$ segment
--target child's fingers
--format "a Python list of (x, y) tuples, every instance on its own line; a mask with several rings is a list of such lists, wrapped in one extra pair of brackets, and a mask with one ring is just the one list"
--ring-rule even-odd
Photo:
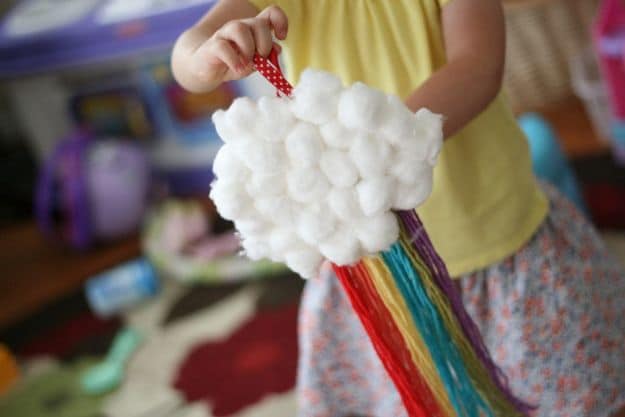
[(240, 78), (244, 78), (250, 75), (255, 72), (255, 68), (253, 62), (252, 62), (246, 66), (242, 69), (242, 72), (238, 73), (238, 77)]
[(228, 40), (221, 39), (217, 41), (217, 45), (214, 51), (214, 56), (225, 64), (233, 73), (238, 74), (242, 74), (246, 69), (246, 64), (242, 62), (241, 58), (239, 54)]
[[(204, 44), (196, 52), (193, 58), (193, 69), (196, 74), (201, 77), (207, 75), (217, 67), (223, 65), (235, 74), (244, 71), (244, 66), (239, 55), (230, 42), (224, 39), (215, 39)], [(223, 69), (224, 73), (226, 68)]]
[(255, 51), (255, 42), (253, 32), (249, 25), (241, 21), (232, 21), (224, 26), (217, 34), (217, 38), (227, 40), (235, 44), (243, 58), (245, 58), (246, 63), (252, 61)]
[(264, 57), (268, 56), (272, 49), (273, 45), (273, 38), (270, 27), (268, 21), (264, 20), (257, 20), (252, 26), (252, 31), (253, 31), (256, 50), (260, 55)]
[(191, 71), (199, 78), (206, 78), (217, 77), (227, 79), (238, 79), (250, 74), (254, 69), (252, 63), (255, 52), (265, 57), (269, 55), (273, 48), (280, 48), (274, 41), (274, 36), (279, 39), (285, 39), (288, 31), (288, 19), (285, 13), (276, 5), (263, 10), (256, 18), (232, 21), (226, 24), (198, 49), (193, 54), (191, 63)]
[(288, 31), (288, 18), (286, 14), (280, 7), (276, 6), (270, 6), (262, 11), (257, 17), (266, 20), (279, 40), (283, 40), (286, 38)]

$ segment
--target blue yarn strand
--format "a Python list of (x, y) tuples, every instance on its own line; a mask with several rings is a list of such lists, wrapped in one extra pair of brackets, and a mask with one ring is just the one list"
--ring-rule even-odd
[(395, 282), (404, 298), (417, 328), (427, 347), (448, 393), (451, 403), (459, 417), (495, 417), (490, 407), (487, 406), (483, 398), (475, 388), (464, 365), (461, 355), (448, 332), (440, 313), (428, 295), (423, 285), (422, 278), (415, 269), (400, 243), (396, 243), (387, 251), (382, 253), (382, 257), (393, 275)]

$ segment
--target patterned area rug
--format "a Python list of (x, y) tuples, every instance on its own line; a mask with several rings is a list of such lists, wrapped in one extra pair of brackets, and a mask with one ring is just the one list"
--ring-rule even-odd
[[(187, 287), (168, 282), (158, 299), (128, 314), (122, 321), (140, 330), (147, 338), (132, 357), (123, 384), (109, 396), (95, 398), (80, 394), (77, 382), (86, 363), (93, 363), (106, 349), (120, 321), (101, 321), (84, 311), (71, 317), (19, 346), (18, 353), (34, 363), (43, 355), (60, 359), (54, 366), (25, 378), (0, 404), (0, 415), (30, 416), (43, 415), (70, 417), (290, 417), (295, 415), (294, 387), (297, 357), (296, 323), (299, 298), (303, 284), (302, 279), (289, 275), (243, 285)], [(51, 384), (63, 375), (63, 384)]]
[[(216, 287), (185, 288), (169, 286), (157, 303), (128, 316), (128, 322), (149, 335), (149, 339), (134, 356), (125, 381), (120, 390), (105, 402), (104, 415), (111, 417), (153, 416), (154, 410), (171, 409), (171, 413), (162, 415), (178, 415), (191, 406), (193, 416), (252, 416), (291, 417), (296, 413), (292, 390), (294, 386), (297, 357), (296, 327), (299, 298), (303, 282), (290, 274), (247, 285)], [(147, 398), (143, 393), (161, 392), (162, 404), (139, 402), (137, 398)]]

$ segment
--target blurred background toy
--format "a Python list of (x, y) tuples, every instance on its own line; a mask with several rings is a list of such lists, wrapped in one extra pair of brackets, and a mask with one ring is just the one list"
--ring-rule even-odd
[(108, 353), (103, 361), (86, 370), (82, 376), (81, 381), (81, 386), (84, 392), (93, 395), (100, 395), (112, 391), (120, 385), (123, 379), (126, 365), (131, 356), (139, 346), (142, 338), (138, 331), (130, 327), (126, 327), (117, 334)]
[(136, 231), (142, 220), (146, 208), (150, 181), (150, 168), (144, 151), (137, 145), (125, 141), (105, 140), (93, 142), (88, 151), (86, 176), (90, 210), (95, 238), (109, 240), (125, 236)]
[(96, 140), (89, 134), (84, 131), (79, 131), (59, 144), (42, 168), (37, 190), (36, 209), (40, 226), (47, 235), (59, 237), (75, 247), (83, 249), (89, 246), (96, 240), (107, 240), (126, 236), (138, 229), (146, 206), (149, 181), (149, 169), (147, 159), (142, 149), (132, 143), (112, 140)]
[(192, 94), (182, 89), (174, 80), (167, 63), (163, 62), (145, 68), (141, 74), (142, 81), (141, 86), (153, 116), (157, 138), (152, 147), (151, 154), (156, 179), (171, 195), (184, 197), (195, 196), (206, 196), (210, 189), (210, 184), (213, 179), (212, 162), (220, 145), (220, 141), (210, 117), (218, 109), (228, 107), (240, 93), (241, 88), (235, 83), (225, 83), (210, 93), (200, 94)]
[(286, 266), (265, 260), (253, 261), (239, 255), (240, 249), (240, 242), (231, 224), (218, 217), (212, 203), (195, 200), (170, 200), (152, 210), (143, 237), (143, 246), (147, 255), (163, 275), (188, 283), (219, 284), (256, 279), (286, 272)]
[(574, 203), (581, 211), (586, 212), (586, 208), (574, 172), (561, 147), (558, 139), (548, 122), (542, 117), (536, 113), (524, 114), (519, 118), (519, 122), (529, 141), (534, 171), (537, 177), (551, 184), (557, 188)]
[(78, 91), (70, 100), (69, 104), (71, 113), (76, 125), (81, 126), (88, 126), (93, 133), (99, 136), (134, 138), (144, 142), (155, 134), (154, 128), (149, 109), (141, 91), (135, 86), (130, 83), (126, 85), (117, 81), (111, 81), (109, 86), (99, 84), (92, 86), (85, 87), (82, 91)]
[(160, 286), (155, 270), (147, 259), (141, 258), (125, 263), (91, 278), (87, 282), (85, 286), (85, 292), (87, 300), (91, 308), (99, 317), (106, 318), (115, 314), (119, 314), (153, 297), (158, 293)]
[(82, 108), (81, 116), (88, 118), (90, 112), (101, 111), (104, 106), (110, 111), (114, 101), (137, 101), (137, 94), (130, 92), (137, 83), (137, 70), (145, 65), (168, 55), (170, 45), (179, 33), (194, 22), (198, 15), (205, 11), (212, 0), (150, 0), (130, 2), (117, 0), (98, 1), (94, 0), (24, 0), (17, 3), (0, 23), (0, 76), (11, 77), (7, 87), (18, 117), (26, 130), (28, 139), (39, 158), (43, 158), (72, 127), (74, 120), (68, 101), (74, 96), (100, 89), (103, 85), (110, 90), (118, 89), (116, 99), (108, 92), (106, 100), (89, 97), (89, 105), (79, 98), (77, 106)]
[(20, 372), (16, 359), (4, 344), (0, 344), (0, 396), (6, 392), (19, 380)]
[(619, 0), (603, 0), (599, 9), (593, 32), (593, 42), (599, 61), (601, 72), (608, 91), (611, 107), (612, 125), (611, 137), (613, 141), (614, 154), (617, 160), (625, 165), (625, 4)]

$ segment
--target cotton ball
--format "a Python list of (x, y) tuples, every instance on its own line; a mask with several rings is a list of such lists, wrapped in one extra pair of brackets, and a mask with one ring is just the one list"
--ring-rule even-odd
[[(287, 196), (280, 196), (274, 198), (275, 205), (272, 208), (271, 205), (267, 206), (264, 215), (267, 220), (277, 226), (295, 228), (300, 214), (303, 210), (303, 206), (293, 201)], [(264, 206), (261, 202), (258, 206)], [(271, 212), (268, 210), (271, 206)], [(258, 199), (262, 200), (263, 198)]]
[(280, 205), (284, 203), (284, 198), (277, 196), (260, 196), (255, 198), (253, 204), (255, 208), (261, 216), (267, 220), (272, 219), (275, 215)]
[(349, 156), (356, 166), (362, 178), (367, 178), (380, 176), (384, 174), (388, 165), (392, 162), (390, 159), (392, 154), (392, 150), (390, 146), (384, 142), (366, 134), (359, 134), (355, 139), (349, 151)]
[(433, 167), (437, 165), (438, 159), (439, 156), (442, 150), (443, 144), (442, 136), (440, 140), (435, 140), (430, 142), (430, 146), (428, 152), (428, 157), (427, 162)]
[(216, 130), (219, 136), (224, 143), (228, 143), (236, 140), (239, 136), (237, 130), (230, 127), (226, 119), (226, 112), (223, 110), (218, 110), (212, 114), (212, 120)]
[(428, 157), (429, 152), (430, 144), (423, 136), (420, 136), (416, 138), (407, 139), (400, 142), (397, 146), (398, 153), (400, 158), (404, 161), (426, 161)]
[(380, 127), (380, 131), (385, 137), (390, 144), (397, 145), (403, 141), (415, 138), (417, 121), (416, 117), (397, 96), (390, 95), (387, 97), (386, 106), (387, 118)]
[(298, 123), (287, 137), (285, 143), (287, 153), (294, 166), (310, 166), (317, 165), (324, 147), (318, 130), (314, 125), (307, 123)]
[(419, 182), (424, 178), (431, 178), (431, 174), (432, 168), (428, 163), (416, 160), (406, 159), (402, 158), (402, 154), (399, 152), (395, 159), (395, 163), (390, 166), (389, 169), (390, 174), (397, 180), (406, 185), (415, 184)]
[(285, 177), (283, 173), (278, 174), (264, 175), (252, 175), (247, 182), (246, 187), (247, 192), (252, 196), (256, 197), (265, 196), (271, 196), (282, 195), (286, 193), (286, 184)]
[(442, 115), (431, 112), (428, 108), (421, 108), (415, 114), (417, 121), (421, 127), (427, 131), (429, 137), (436, 138), (442, 136), (443, 126), (443, 119)]
[(269, 175), (281, 173), (284, 169), (286, 164), (286, 154), (283, 145), (280, 143), (268, 143), (264, 142), (255, 150), (255, 154), (248, 155), (248, 161), (252, 170), (255, 174)]
[(319, 252), (312, 248), (303, 246), (292, 249), (285, 254), (286, 265), (292, 270), (297, 273), (303, 278), (307, 279), (315, 277), (318, 273), (323, 262), (323, 258)]
[(422, 107), (416, 114), (417, 120), (422, 130), (425, 140), (428, 144), (427, 160), (432, 166), (436, 165), (438, 157), (442, 149), (443, 143), (443, 119), (442, 115), (436, 114)]
[(283, 141), (291, 130), (296, 121), (290, 109), (288, 100), (282, 98), (262, 96), (258, 102), (259, 118), (256, 129), (260, 137), (265, 140), (271, 142), (279, 142)]
[(289, 227), (295, 228), (300, 214), (303, 210), (303, 206), (291, 200), (287, 197), (282, 197), (283, 201), (281, 205), (276, 209), (273, 216), (270, 220), (275, 224), (280, 226)]
[(369, 131), (375, 131), (383, 121), (386, 114), (386, 98), (384, 94), (365, 85), (359, 82), (354, 84), (340, 95), (338, 113), (339, 121), (348, 128), (357, 129), (363, 129)]
[(336, 76), (329, 72), (311, 69), (306, 69), (301, 73), (298, 85), (296, 89), (313, 89), (321, 91), (325, 93), (335, 93), (342, 89), (342, 81)]
[(291, 103), (293, 114), (300, 119), (317, 125), (325, 123), (335, 118), (338, 104), (338, 92), (342, 87), (341, 81), (334, 75), (328, 72), (308, 69), (301, 74), (299, 83), (293, 91), (293, 98)]
[(252, 207), (252, 201), (244, 190), (243, 184), (238, 182), (217, 180), (211, 185), (210, 197), (214, 202), (219, 213), (224, 219), (232, 220), (244, 216)]
[(320, 167), (322, 171), (326, 176), (332, 185), (339, 187), (351, 187), (358, 181), (359, 174), (357, 169), (349, 157), (346, 153), (338, 150), (328, 150), (322, 154), (320, 161)]
[(359, 204), (357, 194), (353, 188), (339, 189), (334, 187), (327, 196), (327, 203), (334, 214), (342, 221), (347, 222), (352, 221), (355, 217), (359, 217), (363, 215), (362, 211)]
[(262, 148), (263, 144), (259, 139), (250, 134), (246, 134), (238, 139), (237, 141), (230, 144), (234, 154), (245, 164), (248, 169), (253, 165), (253, 161), (251, 161), (251, 155), (255, 153)]
[(352, 231), (345, 228), (341, 228), (321, 243), (320, 248), (321, 252), (325, 258), (340, 266), (350, 265), (358, 262), (361, 257), (361, 246), (358, 239), (354, 235)]
[(349, 149), (357, 133), (348, 129), (336, 120), (332, 120), (327, 123), (322, 125), (320, 128), (321, 135), (325, 143), (328, 147), (345, 150)]
[(285, 227), (294, 226), (298, 217), (301, 208), (288, 198), (284, 196), (262, 196), (255, 198), (253, 205), (258, 212), (265, 220)]
[(383, 251), (388, 250), (393, 243), (399, 238), (399, 226), (395, 215), (391, 212), (381, 213), (369, 218), (363, 219), (356, 228), (356, 232), (359, 240), (365, 250), (370, 254), (374, 254)]
[(239, 232), (244, 236), (259, 235), (267, 233), (270, 228), (269, 223), (255, 216), (250, 218), (244, 219), (235, 219), (235, 229)]
[(249, 137), (240, 140), (234, 144), (236, 152), (245, 164), (254, 174), (263, 175), (271, 175), (280, 173), (284, 170), (286, 163), (286, 156), (282, 143), (269, 143), (254, 137)]
[(260, 238), (256, 237), (248, 237), (243, 239), (242, 246), (244, 250), (244, 254), (250, 259), (256, 261), (267, 258), (269, 258), (271, 253), (270, 248), (266, 241)]
[(237, 157), (232, 145), (226, 144), (220, 148), (213, 162), (213, 172), (218, 178), (241, 182), (245, 182), (249, 175), (249, 171), (243, 162)]
[(336, 117), (338, 102), (338, 96), (334, 93), (328, 93), (321, 90), (312, 88), (300, 89), (296, 88), (293, 92), (293, 98), (291, 102), (292, 113), (298, 118), (304, 121), (318, 125), (328, 122)]
[(289, 195), (296, 201), (303, 204), (308, 204), (320, 201), (324, 198), (330, 189), (330, 185), (328, 181), (318, 168), (310, 168), (298, 167), (288, 173), (287, 184)]
[(392, 199), (394, 195), (393, 182), (389, 177), (377, 177), (363, 180), (356, 186), (356, 191), (358, 196), (358, 200), (362, 211), (367, 217), (390, 209), (392, 205)]
[(255, 102), (247, 97), (242, 97), (235, 99), (229, 108), (225, 113), (224, 121), (227, 125), (227, 129), (232, 131), (236, 139), (241, 136), (248, 134), (253, 131), (258, 119), (258, 113)]
[(323, 207), (314, 207), (316, 208), (304, 210), (300, 215), (297, 222), (297, 231), (302, 240), (315, 247), (321, 240), (325, 238), (333, 232), (335, 228), (335, 219), (331, 212)]
[(290, 228), (284, 227), (276, 227), (270, 232), (268, 240), (273, 256), (278, 257), (284, 257), (286, 252), (293, 248), (298, 244), (299, 240), (297, 236), (292, 232)]
[(432, 191), (432, 186), (433, 184), (430, 172), (429, 177), (423, 176), (420, 179), (417, 183), (409, 185), (400, 183), (397, 184), (394, 190), (395, 194), (393, 198), (393, 208), (399, 210), (411, 210), (421, 205), (430, 195)]

